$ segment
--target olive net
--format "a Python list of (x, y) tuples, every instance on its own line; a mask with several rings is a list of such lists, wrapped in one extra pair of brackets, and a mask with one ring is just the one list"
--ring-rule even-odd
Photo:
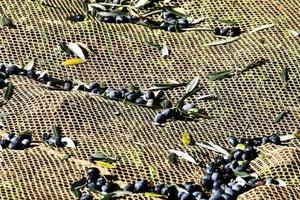
[[(168, 123), (163, 127), (152, 125), (153, 117), (158, 111), (152, 109), (128, 105), (82, 92), (54, 91), (47, 89), (41, 84), (25, 77), (11, 76), (11, 80), (15, 86), (13, 97), (8, 104), (1, 108), (1, 121), (5, 126), (5, 131), (16, 133), (25, 130), (31, 131), (36, 146), (22, 151), (6, 150), (1, 151), (0, 185), (1, 199), (75, 199), (69, 186), (84, 175), (86, 169), (93, 164), (86, 160), (97, 150), (119, 159), (117, 169), (108, 171), (101, 168), (103, 173), (116, 175), (121, 183), (145, 179), (169, 183), (182, 183), (192, 181), (200, 184), (205, 165), (216, 155), (212, 152), (194, 146), (186, 147), (182, 145), (181, 138), (184, 131), (188, 131), (197, 142), (210, 141), (221, 146), (229, 147), (226, 141), (228, 136), (233, 135), (251, 138), (274, 134), (287, 134), (299, 129), (300, 110), (299, 106), (300, 82), (299, 37), (295, 37), (288, 32), (299, 28), (299, 2), (295, 0), (222, 0), (189, 0), (176, 2), (194, 17), (220, 18), (236, 20), (244, 32), (239, 40), (230, 44), (208, 47), (202, 45), (216, 39), (212, 33), (203, 31), (192, 31), (180, 33), (172, 33), (132, 24), (106, 24), (93, 19), (73, 24), (65, 19), (72, 14), (83, 13), (81, 0), (46, 0), (43, 6), (39, 1), (21, 0), (0, 0), (0, 13), (10, 17), (16, 25), (16, 29), (0, 28), (0, 62), (23, 65), (35, 57), (35, 68), (57, 78), (68, 78), (88, 83), (96, 81), (105, 83), (116, 88), (126, 88), (130, 82), (145, 90), (155, 83), (165, 83), (169, 80), (188, 81), (196, 76), (200, 76), (200, 84), (205, 87), (198, 95), (215, 94), (220, 100), (210, 101), (202, 101), (188, 100), (207, 110), (215, 119), (186, 122), (178, 121)], [(294, 141), (283, 146), (268, 145), (261, 148), (260, 156), (253, 162), (252, 166), (262, 178), (271, 176), (285, 181), (289, 187), (260, 186), (241, 195), (239, 199), (300, 199), (299, 187), (300, 156), (299, 141)], [(60, 52), (59, 42), (83, 42), (96, 53), (89, 55), (86, 63), (70, 67), (66, 67), (60, 64), (71, 57)], [(226, 69), (239, 69), (260, 57), (270, 60), (267, 64), (249, 71), (241, 76), (211, 82), (206, 78), (209, 73)], [(42, 144), (42, 134), (50, 132), (53, 125), (61, 127), (63, 135), (77, 142), (77, 149), (67, 148), (53, 149)], [(196, 166), (181, 159), (176, 167), (168, 162), (169, 149), (181, 150), (193, 156), (200, 164)], [(146, 43), (166, 44), (170, 50), (170, 58), (163, 60), (159, 50), (153, 48)], [(288, 86), (286, 88), (280, 78), (280, 71), (285, 67), (290, 69)], [(184, 93), (183, 87), (170, 91), (171, 100), (177, 101)], [(274, 22), (274, 27), (251, 34), (247, 33), (255, 27)], [(290, 112), (278, 123), (273, 123), (274, 117), (279, 113), (286, 110)], [(125, 199), (150, 199), (141, 195), (132, 195)], [(202, 25), (212, 28), (218, 25), (206, 22)], [(158, 171), (157, 176), (153, 178), (151, 171), (153, 167)], [(72, 155), (69, 159), (63, 159), (66, 154)]]

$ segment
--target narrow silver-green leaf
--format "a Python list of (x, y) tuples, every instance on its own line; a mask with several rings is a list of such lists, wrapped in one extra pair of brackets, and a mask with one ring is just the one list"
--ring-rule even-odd
[(31, 70), (33, 68), (34, 64), (34, 59), (33, 59), (27, 63), (24, 67), (25, 70)]
[(281, 112), (277, 115), (273, 121), (273, 123), (277, 123), (281, 121), (284, 116), (288, 113), (287, 111), (283, 111)]
[(142, 7), (150, 3), (152, 1), (150, 0), (138, 0), (138, 1), (135, 5), (135, 6), (133, 7), (138, 8)]
[(190, 162), (196, 165), (198, 165), (198, 163), (193, 157), (188, 154), (188, 153), (176, 150), (171, 150), (170, 148), (169, 152), (172, 153), (176, 154), (177, 156)]
[(248, 177), (251, 175), (249, 173), (242, 171), (234, 171), (234, 174), (239, 177), (246, 178), (244, 177)]
[(219, 40), (214, 41), (203, 45), (204, 46), (211, 46), (222, 45), (230, 43), (236, 41), (240, 39), (240, 36), (235, 36), (237, 37), (229, 37), (225, 39)]
[(186, 93), (188, 93), (194, 90), (196, 86), (197, 86), (199, 81), (199, 77), (196, 77), (190, 81), (186, 87)]
[(61, 137), (62, 136), (61, 131), (61, 129), (57, 126), (53, 126), (52, 129), (52, 134), (56, 137)]
[(164, 43), (162, 48), (161, 49), (161, 54), (164, 59), (168, 58), (169, 56), (169, 50), (166, 44), (167, 43)]
[(263, 30), (269, 28), (273, 27), (275, 25), (273, 24), (266, 24), (255, 28), (251, 31), (249, 32), (252, 33)]
[(218, 19), (214, 21), (231, 26), (236, 24), (236, 22), (232, 20), (224, 19)]
[(281, 80), (285, 83), (289, 82), (288, 81), (288, 77), (289, 79), (288, 75), (289, 69), (287, 68), (283, 68), (281, 72)]
[(208, 75), (209, 81), (213, 81), (221, 79), (226, 78), (233, 76), (233, 74), (234, 70), (232, 69), (230, 70), (226, 70), (218, 72), (212, 73)]
[(4, 97), (6, 101), (10, 100), (12, 97), (14, 91), (14, 87), (12, 83), (13, 82), (9, 82), (6, 90), (5, 97)]
[(80, 58), (84, 60), (85, 60), (85, 56), (82, 50), (78, 44), (71, 42), (68, 44), (67, 43), (67, 47), (76, 55)]
[(185, 9), (177, 7), (167, 7), (166, 10), (180, 16), (187, 16), (188, 14), (188, 13)]
[(298, 37), (300, 34), (299, 32), (292, 30), (288, 30), (294, 37)]

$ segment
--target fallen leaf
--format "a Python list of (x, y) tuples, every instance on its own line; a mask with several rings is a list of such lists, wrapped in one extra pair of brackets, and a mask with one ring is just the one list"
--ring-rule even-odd
[(204, 46), (209, 46), (222, 45), (230, 43), (235, 41), (241, 38), (240, 36), (235, 36), (237, 37), (229, 37), (225, 39), (219, 40), (214, 41), (203, 45)]
[(74, 142), (72, 141), (73, 140), (68, 137), (62, 137), (61, 140), (62, 143), (65, 144), (66, 147), (75, 148), (76, 148), (76, 146)]
[(184, 145), (190, 145), (192, 143), (192, 139), (189, 133), (188, 132), (184, 132), (184, 134), (182, 136), (182, 141)]
[(85, 62), (86, 61), (80, 58), (73, 58), (68, 60), (67, 60), (62, 63), (64, 66), (74, 65), (81, 64)]
[(163, 195), (152, 192), (147, 192), (143, 194), (145, 195), (144, 196), (148, 197), (161, 198), (165, 198), (165, 196)]
[(197, 86), (199, 81), (199, 77), (196, 77), (190, 81), (187, 85), (186, 87), (186, 91), (184, 92), (189, 93), (194, 90)]
[(298, 37), (300, 34), (299, 32), (292, 30), (288, 30), (294, 37)]
[(34, 64), (34, 59), (33, 59), (27, 63), (24, 67), (23, 69), (26, 70), (31, 70), (33, 68)]
[(135, 5), (135, 6), (133, 7), (138, 8), (142, 7), (150, 3), (152, 1), (150, 0), (139, 0)]
[(188, 154), (184, 152), (176, 150), (169, 150), (170, 153), (174, 153), (175, 154), (179, 157), (188, 161), (196, 165), (198, 165), (198, 162), (192, 157)]
[(102, 161), (96, 161), (96, 164), (102, 167), (110, 169), (116, 169), (117, 168), (116, 164), (114, 164)]
[(86, 50), (88, 52), (92, 54), (92, 53), (96, 54), (92, 51), (91, 51), (87, 45), (81, 42), (76, 42), (76, 44), (78, 44), (81, 48)]
[(165, 59), (169, 57), (169, 50), (166, 44), (167, 43), (164, 43), (162, 48), (161, 49), (161, 53), (163, 58)]
[(273, 24), (266, 24), (255, 28), (251, 31), (249, 32), (252, 33), (263, 30), (269, 28), (273, 27), (275, 25)]
[(74, 43), (70, 42), (72, 43), (68, 43), (67, 46), (73, 53), (83, 60), (85, 60), (85, 56), (82, 50), (79, 46), (78, 44)]

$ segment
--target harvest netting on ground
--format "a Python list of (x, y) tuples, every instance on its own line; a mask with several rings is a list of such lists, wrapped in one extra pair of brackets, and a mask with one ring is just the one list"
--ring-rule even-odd
[[(79, 91), (50, 90), (37, 81), (24, 77), (11, 75), (8, 80), (14, 84), (14, 92), (10, 101), (1, 108), (2, 131), (17, 133), (25, 130), (30, 132), (36, 145), (21, 151), (7, 149), (1, 150), (0, 189), (2, 199), (76, 199), (69, 186), (81, 178), (88, 167), (95, 165), (87, 160), (98, 150), (112, 157), (118, 157), (117, 169), (109, 170), (98, 166), (103, 173), (116, 175), (121, 185), (131, 181), (146, 179), (153, 180), (153, 167), (156, 174), (155, 181), (172, 184), (190, 182), (201, 183), (206, 165), (216, 154), (206, 149), (195, 146), (186, 146), (182, 144), (182, 133), (189, 132), (197, 142), (209, 141), (223, 147), (228, 147), (227, 138), (231, 135), (248, 138), (256, 138), (273, 134), (284, 135), (293, 133), (299, 129), (300, 115), (300, 38), (296, 34), (300, 26), (300, 3), (296, 0), (223, 0), (197, 0), (177, 1), (179, 7), (189, 11), (194, 18), (204, 17), (208, 19), (230, 19), (237, 22), (243, 32), (239, 40), (224, 45), (202, 46), (217, 39), (210, 31), (189, 31), (178, 33), (170, 32), (127, 23), (118, 24), (102, 22), (92, 18), (76, 23), (70, 22), (66, 17), (84, 12), (81, 0), (53, 0), (38, 1), (22, 0), (0, 0), (0, 13), (10, 18), (15, 23), (15, 28), (0, 27), (0, 63), (24, 65), (35, 58), (34, 68), (40, 71), (46, 71), (51, 76), (61, 79), (68, 78), (86, 83), (101, 82), (119, 89), (125, 88), (131, 83), (143, 89), (149, 88), (154, 84), (175, 80), (179, 82), (188, 81), (199, 76), (199, 85), (203, 86), (196, 96), (211, 94), (218, 97), (218, 100), (204, 101), (188, 98), (186, 102), (192, 102), (209, 113), (214, 119), (201, 119), (197, 121), (173, 121), (160, 126), (153, 125), (153, 119), (159, 110), (125, 104), (121, 102), (108, 100), (98, 96)], [(293, 140), (282, 146), (269, 144), (261, 147), (259, 156), (250, 166), (263, 178), (271, 177), (285, 181), (286, 187), (264, 185), (253, 189), (239, 196), (238, 199), (300, 199), (300, 155), (299, 140)], [(82, 42), (95, 52), (88, 56), (85, 63), (72, 66), (65, 66), (60, 64), (71, 56), (62, 53), (58, 45), (63, 42)], [(44, 133), (49, 133), (53, 126), (61, 127), (62, 134), (77, 142), (76, 148), (52, 148), (42, 143)], [(209, 81), (207, 77), (210, 73), (228, 69), (240, 69), (259, 58), (268, 59), (267, 63), (240, 75), (215, 81)], [(169, 149), (179, 150), (187, 153), (198, 161), (198, 166), (180, 159), (176, 166), (168, 162)], [(171, 53), (167, 59), (162, 58), (160, 50), (151, 47), (149, 43), (166, 45)], [(175, 102), (185, 93), (184, 88), (180, 87), (170, 91), (170, 99)], [(284, 67), (289, 69), (289, 79), (286, 85), (279, 76)], [(249, 34), (250, 30), (265, 24), (274, 24), (273, 27)], [(213, 28), (221, 24), (207, 20), (200, 25)], [(152, 199), (139, 194), (124, 197), (124, 199)], [(283, 111), (288, 111), (278, 123), (274, 123), (274, 118)], [(94, 197), (100, 199), (101, 195), (95, 191)], [(6, 92), (3, 88), (1, 96)], [(66, 154), (71, 158), (65, 159)]]

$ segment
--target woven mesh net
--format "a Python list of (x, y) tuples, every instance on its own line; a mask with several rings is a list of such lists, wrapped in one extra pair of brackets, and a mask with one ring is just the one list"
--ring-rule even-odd
[[(151, 177), (150, 168), (155, 165), (159, 176), (156, 181), (171, 183), (182, 183), (190, 181), (200, 182), (203, 175), (203, 167), (213, 158), (214, 154), (204, 149), (193, 147), (188, 148), (181, 145), (181, 135), (187, 129), (197, 141), (208, 141), (227, 147), (226, 138), (230, 135), (242, 136), (247, 138), (258, 137), (265, 135), (290, 133), (299, 128), (300, 111), (299, 106), (300, 79), (299, 38), (293, 36), (287, 31), (299, 28), (299, 4), (297, 0), (272, 1), (250, 0), (223, 0), (178, 1), (179, 6), (189, 10), (194, 18), (200, 17), (232, 19), (238, 22), (244, 32), (266, 23), (276, 23), (273, 28), (251, 34), (245, 33), (239, 41), (222, 46), (206, 47), (202, 45), (216, 39), (210, 32), (195, 32), (171, 33), (131, 24), (106, 24), (92, 19), (78, 23), (72, 23), (65, 18), (70, 15), (83, 12), (80, 0), (47, 0), (43, 6), (38, 1), (20, 0), (0, 0), (0, 13), (12, 18), (16, 25), (16, 29), (0, 28), (0, 62), (24, 65), (32, 58), (36, 58), (36, 70), (48, 71), (49, 76), (74, 79), (87, 83), (98, 81), (117, 88), (123, 88), (132, 83), (144, 89), (155, 83), (163, 83), (169, 80), (187, 81), (196, 76), (200, 77), (200, 84), (205, 87), (198, 95), (212, 93), (219, 97), (219, 101), (197, 101), (198, 106), (205, 108), (215, 119), (196, 122), (172, 122), (163, 127), (154, 126), (152, 122), (153, 117), (158, 111), (107, 100), (81, 92), (52, 91), (44, 88), (40, 83), (23, 77), (11, 76), (11, 80), (16, 87), (12, 100), (1, 109), (1, 120), (9, 132), (31, 131), (37, 146), (23, 151), (4, 150), (0, 152), (1, 158), (1, 195), (7, 199), (75, 199), (70, 190), (70, 184), (79, 179), (91, 163), (86, 161), (90, 155), (97, 151), (120, 157), (119, 168), (113, 171), (123, 183)], [(287, 181), (288, 188), (264, 186), (252, 190), (242, 195), (239, 199), (299, 199), (299, 142), (295, 141), (282, 147), (268, 146), (262, 149), (263, 155), (253, 163), (252, 167), (265, 177), (272, 176)], [(86, 63), (70, 67), (61, 66), (61, 62), (71, 57), (61, 53), (58, 47), (60, 42), (83, 42), (97, 53), (89, 55)], [(212, 72), (230, 68), (239, 69), (259, 57), (268, 58), (270, 62), (237, 78), (224, 79), (216, 82), (207, 82), (207, 75)], [(42, 146), (42, 135), (49, 132), (53, 125), (60, 126), (64, 135), (79, 143), (76, 149), (61, 149), (55, 150)], [(167, 162), (168, 149), (175, 149), (187, 152), (200, 162), (199, 167), (181, 160), (176, 167)], [(147, 42), (158, 44), (166, 43), (171, 52), (169, 59), (162, 59), (159, 51), (150, 47)], [(286, 89), (279, 76), (283, 67), (290, 68), (290, 80)], [(290, 113), (279, 123), (272, 123), (274, 116), (286, 109)], [(177, 100), (185, 93), (179, 88), (170, 92), (172, 100)], [(72, 155), (70, 160), (60, 160), (65, 153)], [(126, 199), (147, 199), (136, 194)], [(206, 22), (202, 25), (213, 28), (216, 24)], [(121, 115), (113, 115), (118, 110)]]

